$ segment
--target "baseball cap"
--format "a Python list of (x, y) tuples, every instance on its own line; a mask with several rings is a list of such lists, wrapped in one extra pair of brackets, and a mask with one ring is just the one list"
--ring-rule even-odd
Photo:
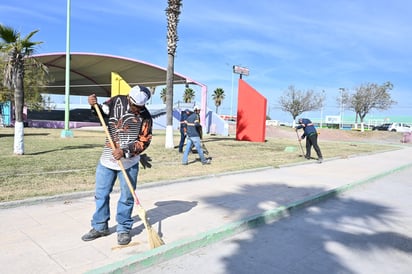
[(140, 106), (144, 106), (151, 96), (151, 94), (148, 88), (147, 88), (143, 86), (137, 85), (132, 88), (131, 89), (129, 93), (129, 97), (131, 101), (134, 105)]

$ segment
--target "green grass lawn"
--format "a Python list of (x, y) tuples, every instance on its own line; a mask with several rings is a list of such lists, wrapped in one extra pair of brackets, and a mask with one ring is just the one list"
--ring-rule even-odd
[[(25, 155), (18, 156), (13, 154), (13, 148), (14, 132), (12, 128), (0, 128), (0, 202), (20, 200), (40, 196), (46, 196), (83, 191), (89, 191), (94, 189), (94, 174), (96, 165), (101, 153), (105, 136), (103, 131), (89, 130), (73, 130), (74, 138), (60, 138), (61, 129), (49, 129), (25, 128), (24, 144), (25, 148)], [(147, 184), (153, 182), (179, 179), (264, 167), (277, 167), (281, 165), (300, 162), (307, 160), (300, 156), (301, 150), (296, 138), (268, 138), (266, 142), (258, 143), (235, 140), (235, 136), (204, 136), (204, 143), (209, 151), (209, 156), (213, 158), (212, 164), (203, 166), (199, 161), (194, 162), (198, 156), (194, 154), (189, 154), (189, 165), (185, 166), (181, 165), (182, 154), (178, 153), (177, 149), (168, 149), (164, 148), (165, 138), (164, 131), (154, 131), (152, 145), (145, 151), (152, 159), (152, 168), (148, 169), (141, 168), (139, 176), (139, 184)], [(341, 157), (347, 157), (351, 155), (394, 149), (391, 145), (355, 142), (321, 141), (320, 145), (324, 158)], [(177, 146), (180, 136), (176, 131), (174, 142)], [(290, 127), (283, 129), (291, 131)], [(291, 137), (296, 133), (291, 132)]]

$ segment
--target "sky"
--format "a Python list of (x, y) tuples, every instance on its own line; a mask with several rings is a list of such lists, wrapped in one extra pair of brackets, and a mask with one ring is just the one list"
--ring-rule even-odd
[[(412, 9), (412, 1), (398, 0), (389, 1), (377, 0), (336, 0), (332, 1), (314, 0), (283, 1), (279, 0), (234, 1), (222, 0), (183, 0), (178, 30), (179, 39), (175, 59), (175, 72), (187, 76), (208, 86), (208, 104), (210, 109), (215, 110), (211, 95), (216, 88), (222, 88), (226, 95), (218, 114), (237, 114), (237, 83), (239, 76), (231, 71), (234, 64), (249, 69), (250, 75), (242, 77), (246, 82), (267, 98), (268, 114), (273, 120), (292, 121), (290, 114), (282, 111), (279, 106), (279, 98), (292, 86), (302, 91), (313, 90), (318, 93), (324, 92), (326, 100), (323, 110), (302, 114), (310, 118), (340, 115), (340, 87), (351, 91), (363, 84), (370, 83), (383, 84), (389, 80), (394, 86), (390, 96), (398, 103), (387, 111), (372, 111), (369, 117), (396, 115), (412, 115)], [(162, 67), (167, 68), (166, 14), (167, 0), (122, 0), (71, 0), (70, 35), (70, 52), (91, 52), (114, 55), (145, 61)], [(44, 42), (37, 48), (36, 53), (66, 52), (67, 0), (10, 1), (0, 0), (0, 23), (15, 28), (24, 36), (34, 30), (40, 30), (31, 40)], [(174, 87), (174, 101), (182, 100), (184, 85)], [(200, 101), (200, 88), (192, 86), (196, 93), (196, 101)], [(161, 103), (158, 91), (153, 98), (153, 103)], [(351, 115), (350, 111), (345, 109), (343, 115)]]

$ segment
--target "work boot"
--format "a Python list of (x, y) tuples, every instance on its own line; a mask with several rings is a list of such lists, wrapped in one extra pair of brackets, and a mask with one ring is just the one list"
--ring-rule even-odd
[(323, 158), (321, 157), (319, 158), (318, 159), (318, 163), (322, 163), (323, 162)]
[(118, 241), (118, 244), (121, 245), (126, 245), (130, 243), (131, 241), (131, 237), (129, 232), (119, 232), (117, 237)]
[(109, 235), (110, 233), (109, 229), (106, 229), (101, 231), (97, 231), (97, 230), (93, 228), (87, 233), (80, 238), (84, 241), (91, 241), (96, 239), (100, 237)]

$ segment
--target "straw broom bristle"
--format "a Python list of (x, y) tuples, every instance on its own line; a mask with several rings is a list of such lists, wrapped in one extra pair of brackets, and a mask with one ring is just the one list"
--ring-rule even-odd
[(147, 215), (146, 212), (143, 207), (139, 204), (136, 208), (137, 208), (137, 212), (139, 217), (142, 221), (146, 229), (148, 234), (148, 238), (149, 244), (152, 249), (158, 247), (162, 245), (164, 245), (164, 241), (162, 240), (158, 234), (151, 226), (147, 219)]
[(164, 242), (160, 237), (156, 231), (154, 231), (151, 227), (149, 228), (148, 229), (148, 237), (150, 246), (152, 249), (164, 245)]

